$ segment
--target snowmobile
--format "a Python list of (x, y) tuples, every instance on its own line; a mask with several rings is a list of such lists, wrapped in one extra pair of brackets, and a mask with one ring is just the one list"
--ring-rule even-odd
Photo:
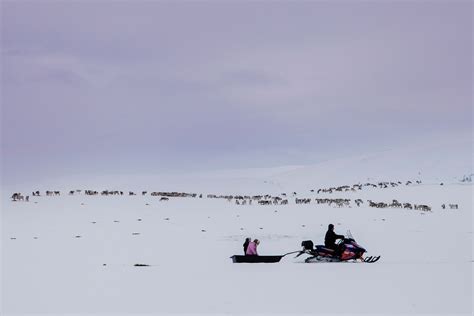
[(372, 263), (377, 262), (380, 258), (380, 256), (371, 256), (364, 258), (364, 254), (366, 253), (366, 249), (357, 244), (355, 240), (351, 236), (341, 240), (337, 245), (336, 249), (327, 248), (323, 245), (317, 245), (314, 247), (313, 241), (309, 240), (303, 241), (301, 245), (303, 249), (296, 257), (306, 253), (311, 256), (305, 259), (305, 263), (330, 262), (341, 262), (350, 261)]

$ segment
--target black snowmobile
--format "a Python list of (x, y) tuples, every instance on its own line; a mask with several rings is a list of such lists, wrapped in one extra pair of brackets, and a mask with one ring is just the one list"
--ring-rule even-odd
[(310, 240), (303, 241), (301, 245), (303, 249), (297, 256), (297, 257), (303, 254), (308, 254), (311, 256), (305, 259), (305, 263), (330, 262), (337, 262), (352, 261), (370, 263), (377, 262), (380, 258), (380, 256), (371, 256), (364, 258), (366, 251), (364, 248), (357, 244), (355, 240), (351, 237), (342, 239), (337, 245), (336, 249), (327, 248), (323, 245), (316, 245), (315, 248), (313, 242)]

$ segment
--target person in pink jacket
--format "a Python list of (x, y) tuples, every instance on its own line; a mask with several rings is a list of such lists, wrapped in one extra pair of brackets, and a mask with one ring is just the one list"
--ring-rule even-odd
[(257, 247), (259, 244), (260, 243), (258, 239), (256, 239), (252, 242), (250, 242), (247, 248), (246, 255), (258, 255), (257, 251)]

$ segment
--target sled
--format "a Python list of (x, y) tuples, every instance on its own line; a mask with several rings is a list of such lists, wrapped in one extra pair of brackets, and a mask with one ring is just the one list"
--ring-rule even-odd
[(297, 251), (293, 252), (287, 253), (283, 255), (268, 255), (264, 256), (258, 255), (234, 255), (230, 257), (232, 259), (233, 263), (275, 263), (280, 262), (280, 261), (284, 256), (295, 253), (299, 252), (300, 251)]
[(232, 255), (234, 256), (230, 257), (232, 259), (233, 263), (275, 263), (280, 261), (283, 256), (278, 256), (280, 255), (274, 256), (265, 256), (249, 255), (251, 256), (243, 255)]

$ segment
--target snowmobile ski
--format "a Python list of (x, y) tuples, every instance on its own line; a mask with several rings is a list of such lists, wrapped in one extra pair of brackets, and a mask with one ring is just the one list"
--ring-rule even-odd
[(365, 258), (363, 262), (368, 263), (373, 263), (377, 262), (380, 258), (382, 256), (370, 256), (366, 258)]

